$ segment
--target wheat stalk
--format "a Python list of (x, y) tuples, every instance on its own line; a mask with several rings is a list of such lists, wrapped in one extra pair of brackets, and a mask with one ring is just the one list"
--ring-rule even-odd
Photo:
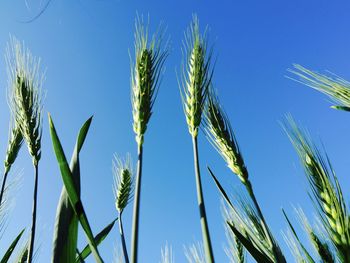
[(185, 255), (188, 262), (189, 263), (208, 263), (208, 261), (206, 259), (205, 252), (203, 246), (203, 244), (199, 243), (195, 244), (190, 245), (192, 246), (186, 247), (185, 248)]
[(119, 213), (119, 229), (124, 257), (126, 263), (128, 263), (129, 259), (126, 244), (124, 230), (122, 220), (122, 215), (124, 210), (132, 198), (133, 194), (133, 190), (134, 184), (133, 185), (134, 178), (133, 174), (132, 163), (130, 155), (127, 155), (125, 162), (119, 158), (115, 156), (113, 163), (114, 184), (115, 204), (116, 208)]
[(29, 244), (28, 262), (32, 262), (34, 247), (36, 220), (37, 200), (38, 178), (38, 164), (41, 157), (41, 151), (42, 121), (41, 113), (42, 109), (42, 91), (43, 74), (40, 73), (40, 59), (34, 57), (28, 49), (15, 38), (11, 38), (11, 42), (8, 47), (7, 60), (9, 80), (11, 101), (12, 111), (14, 114), (15, 123), (19, 128), (24, 140), (25, 140), (30, 154), (32, 158), (34, 169), (34, 186), (32, 219), (31, 236)]
[(309, 183), (311, 187), (312, 196), (320, 218), (329, 238), (337, 249), (339, 257), (346, 262), (350, 259), (350, 240), (349, 217), (341, 189), (331, 165), (328, 156), (323, 157), (321, 153), (315, 145), (311, 141), (306, 132), (299, 128), (291, 116), (287, 116), (288, 124), (285, 125), (285, 129), (291, 141), (299, 156), (299, 158), (303, 166)]
[(138, 247), (139, 217), (141, 188), (142, 170), (143, 148), (144, 137), (148, 123), (152, 114), (152, 110), (157, 92), (159, 87), (161, 74), (163, 70), (165, 60), (168, 54), (167, 45), (163, 46), (163, 31), (161, 28), (159, 33), (153, 35), (149, 40), (148, 26), (144, 25), (143, 19), (138, 17), (135, 23), (135, 60), (134, 64), (131, 68), (131, 94), (133, 118), (133, 127), (138, 148), (138, 155), (137, 170), (135, 186), (135, 192), (133, 216), (131, 250), (131, 263), (137, 263)]
[(202, 185), (199, 165), (198, 144), (197, 139), (198, 133), (198, 129), (201, 123), (203, 109), (209, 85), (210, 85), (213, 71), (211, 69), (211, 51), (208, 55), (207, 48), (207, 37), (205, 32), (202, 36), (200, 32), (198, 17), (194, 16), (192, 22), (185, 35), (184, 53), (185, 61), (182, 66), (182, 78), (180, 90), (185, 115), (189, 131), (192, 137), (193, 152), (198, 206), (200, 214), (200, 220), (202, 232), (204, 248), (207, 262), (214, 263), (214, 258), (209, 231), (203, 195)]

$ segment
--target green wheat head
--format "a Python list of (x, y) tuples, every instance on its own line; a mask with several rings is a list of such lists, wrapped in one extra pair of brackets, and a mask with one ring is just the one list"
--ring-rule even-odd
[(182, 66), (182, 76), (181, 80), (182, 88), (181, 94), (182, 98), (183, 106), (189, 131), (192, 136), (196, 137), (198, 133), (198, 128), (201, 122), (202, 114), (206, 98), (211, 81), (213, 72), (211, 68), (211, 52), (207, 53), (207, 34), (201, 35), (200, 31), (198, 18), (194, 15), (192, 23), (185, 35), (184, 51), (185, 61)]
[(246, 167), (244, 161), (234, 134), (229, 120), (227, 116), (221, 106), (217, 97), (212, 90), (209, 94), (206, 106), (205, 115), (205, 129), (207, 136), (212, 144), (223, 158), (232, 172), (236, 174), (243, 183), (246, 184), (248, 179), (248, 172)]
[(115, 204), (117, 211), (121, 214), (132, 198), (133, 196), (134, 180), (131, 157), (128, 154), (125, 162), (119, 158), (115, 156), (113, 163), (114, 184)]
[(9, 139), (8, 145), (7, 149), (4, 163), (5, 169), (5, 173), (7, 173), (10, 169), (15, 160), (22, 145), (23, 141), (23, 137), (19, 126), (14, 122), (15, 124), (10, 126)]
[(168, 54), (167, 47), (163, 48), (162, 46), (163, 36), (163, 32), (161, 28), (159, 33), (153, 35), (151, 39), (149, 39), (148, 26), (144, 26), (143, 19), (138, 18), (136, 21), (135, 40), (135, 61), (131, 69), (131, 93), (133, 113), (133, 128), (136, 135), (136, 141), (139, 146), (143, 144), (144, 135), (146, 131), (148, 123), (152, 114), (152, 109), (159, 86), (161, 73), (162, 73), (165, 60)]
[(15, 38), (11, 38), (11, 42), (8, 48), (7, 59), (9, 79), (10, 95), (11, 96), (10, 103), (12, 110), (14, 114), (15, 122), (28, 146), (29, 152), (33, 159), (33, 162), (36, 163), (40, 160), (41, 154), (42, 116), (41, 118), (42, 104), (42, 84), (44, 75), (40, 73), (40, 59), (34, 57), (28, 49)]
[(333, 74), (330, 74), (329, 76), (312, 71), (300, 65), (295, 64), (293, 69), (288, 70), (299, 78), (295, 79), (291, 78), (303, 84), (308, 86), (325, 94), (329, 97), (335, 102), (340, 105), (334, 106), (332, 108), (340, 109), (348, 111), (350, 110), (350, 83), (344, 79)]
[(307, 178), (311, 187), (312, 197), (316, 206), (321, 221), (326, 231), (329, 238), (338, 251), (339, 257), (349, 261), (350, 245), (350, 239), (349, 218), (341, 189), (327, 155), (324, 158), (321, 153), (311, 141), (308, 135), (299, 128), (293, 119), (289, 116), (287, 117), (289, 125), (287, 126), (286, 130), (291, 141), (299, 156), (299, 158), (304, 168)]

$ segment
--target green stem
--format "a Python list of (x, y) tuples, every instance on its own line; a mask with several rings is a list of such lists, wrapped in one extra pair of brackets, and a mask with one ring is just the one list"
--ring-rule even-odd
[(286, 262), (284, 258), (282, 260), (279, 256), (280, 253), (277, 250), (275, 243), (273, 242), (273, 238), (268, 226), (266, 222), (262, 212), (255, 196), (251, 182), (247, 179), (245, 186), (250, 196), (257, 211), (258, 215), (261, 220), (267, 233), (266, 234), (268, 235), (266, 235), (272, 247), (275, 259), (279, 261), (277, 262)]
[(3, 195), (5, 191), (5, 187), (8, 174), (8, 169), (6, 169), (3, 177), (1, 189), (0, 196), (0, 209), (2, 204)]
[(34, 166), (35, 173), (34, 176), (34, 191), (33, 198), (32, 217), (31, 235), (30, 237), (28, 255), (28, 261), (26, 262), (30, 263), (32, 262), (34, 247), (35, 236), (36, 222), (37, 201), (38, 179), (38, 163), (35, 163)]
[(201, 178), (199, 164), (197, 136), (192, 136), (193, 147), (194, 159), (195, 172), (196, 180), (197, 196), (198, 204), (200, 215), (200, 220), (202, 232), (204, 247), (206, 258), (208, 263), (213, 263), (214, 259), (212, 247), (210, 237), (205, 207), (202, 188)]
[(122, 245), (123, 252), (125, 260), (125, 263), (129, 263), (129, 259), (126, 245), (124, 232), (122, 220), (122, 213), (120, 213), (119, 220), (118, 219), (119, 223), (119, 229)]
[(131, 261), (132, 263), (136, 263), (137, 261), (138, 249), (138, 243), (139, 221), (140, 199), (141, 189), (141, 185), (142, 167), (142, 163), (143, 149), (142, 145), (138, 145), (138, 155), (137, 172), (135, 186), (134, 206), (133, 213), (132, 237), (131, 250)]

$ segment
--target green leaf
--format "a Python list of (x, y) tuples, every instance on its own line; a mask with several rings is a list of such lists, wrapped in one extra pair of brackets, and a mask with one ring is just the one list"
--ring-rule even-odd
[[(70, 203), (68, 194), (64, 185), (62, 189), (60, 198), (57, 209), (53, 242), (53, 255), (52, 262), (72, 262), (75, 260), (78, 237), (78, 219)], [(75, 186), (77, 193), (80, 198), (80, 171), (79, 154), (88, 132), (93, 117), (90, 117), (81, 128), (79, 132), (73, 154), (71, 159), (70, 166)]]
[(207, 168), (211, 175), (214, 180), (215, 183), (219, 190), (221, 194), (224, 198), (227, 203), (234, 209), (235, 209), (227, 194), (214, 174), (208, 166)]
[(349, 111), (348, 112), (350, 111), (350, 107), (343, 106), (337, 105), (335, 105), (333, 106), (330, 107), (337, 110)]
[(11, 256), (17, 244), (24, 232), (24, 229), (23, 229), (11, 244), (10, 246), (7, 250), (0, 262), (1, 263), (7, 263)]
[[(103, 261), (98, 251), (91, 228), (86, 215), (83, 205), (81, 201), (80, 196), (75, 186), (74, 179), (65, 156), (64, 152), (52, 120), (50, 114), (49, 116), (50, 132), (54, 150), (59, 167), (61, 172), (61, 176), (71, 204), (74, 211), (77, 216), (80, 223), (87, 237), (88, 242), (95, 259), (98, 263), (102, 263)], [(78, 150), (82, 145), (82, 140), (78, 139)]]
[[(95, 243), (98, 245), (105, 239), (112, 229), (115, 223), (118, 219), (118, 218), (114, 220), (108, 225), (99, 233), (95, 236)], [(86, 259), (91, 253), (91, 249), (90, 249), (89, 245), (86, 245), (84, 249), (79, 253), (76, 258), (76, 263), (80, 263)]]
[(270, 258), (259, 251), (250, 240), (240, 233), (236, 227), (232, 224), (229, 222), (227, 222), (231, 230), (234, 234), (239, 240), (251, 255), (257, 262), (272, 263), (273, 263)]

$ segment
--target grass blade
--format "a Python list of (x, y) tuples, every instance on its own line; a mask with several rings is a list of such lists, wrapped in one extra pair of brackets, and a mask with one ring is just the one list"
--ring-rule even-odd
[[(115, 223), (118, 219), (117, 217), (115, 220), (114, 220), (108, 225), (99, 233), (95, 236), (95, 242), (97, 246), (106, 238), (112, 229)], [(91, 254), (91, 250), (89, 245), (86, 245), (82, 251), (76, 257), (76, 263), (80, 263), (83, 259), (83, 261)]]
[[(91, 228), (89, 223), (82, 203), (78, 193), (75, 187), (74, 179), (68, 164), (61, 144), (57, 134), (52, 120), (49, 114), (50, 131), (54, 149), (61, 173), (62, 178), (72, 206), (76, 215), (77, 215), (81, 225), (83, 228), (88, 240), (89, 245), (93, 254), (95, 258), (98, 263), (102, 263), (103, 261), (98, 251)], [(78, 149), (80, 148), (78, 141)]]
[(23, 229), (11, 244), (10, 246), (7, 250), (0, 262), (1, 263), (7, 263), (9, 261), (10, 257), (12, 254), (17, 244), (24, 232), (24, 229)]
[[(55, 226), (53, 244), (53, 255), (52, 259), (53, 263), (58, 262), (73, 262), (76, 257), (76, 252), (78, 236), (78, 219), (69, 201), (69, 197), (65, 187), (63, 185), (60, 198), (57, 209)], [(78, 135), (74, 151), (71, 160), (70, 167), (77, 192), (80, 197), (80, 174), (79, 153), (82, 147), (90, 126), (92, 120), (91, 116), (84, 124), (81, 128)]]

